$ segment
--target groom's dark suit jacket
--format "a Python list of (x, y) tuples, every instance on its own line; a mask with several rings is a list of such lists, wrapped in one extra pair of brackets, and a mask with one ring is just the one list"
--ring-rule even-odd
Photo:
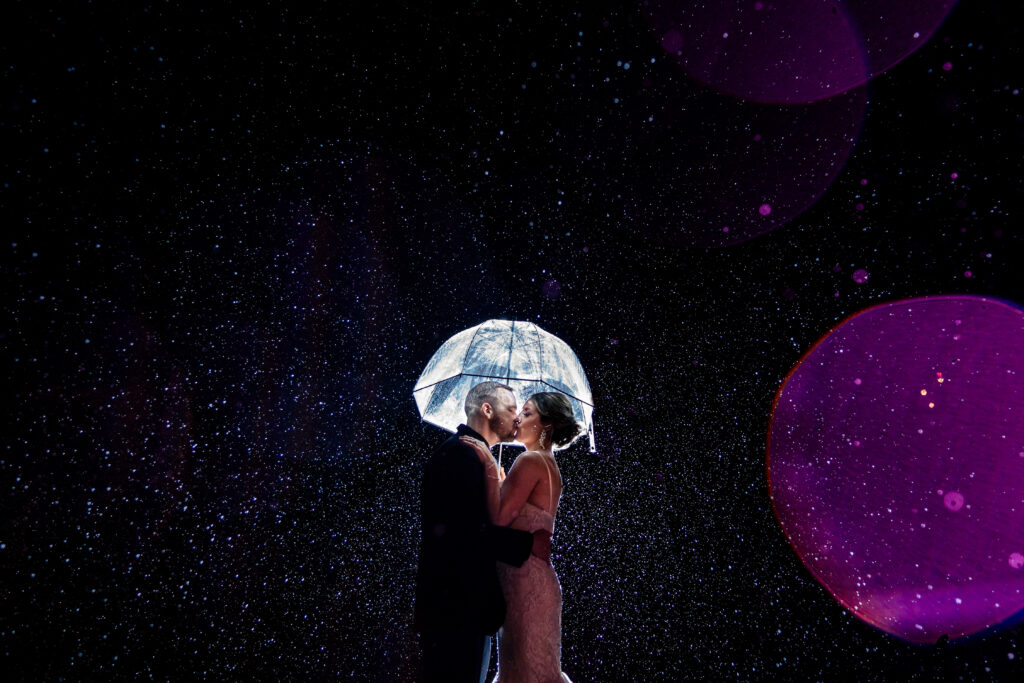
[(419, 631), (454, 627), (491, 635), (505, 622), (506, 606), (498, 578), (495, 560), (520, 567), (530, 555), (533, 539), (532, 533), (491, 524), (487, 510), (483, 466), (474, 450), (458, 440), (465, 434), (483, 440), (483, 436), (461, 424), (456, 434), (441, 444), (430, 458), (425, 468), (422, 487), (422, 538), (416, 587), (415, 624)]

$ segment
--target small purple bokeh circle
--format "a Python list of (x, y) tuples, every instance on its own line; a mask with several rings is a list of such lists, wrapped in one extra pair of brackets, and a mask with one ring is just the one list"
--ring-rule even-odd
[(1024, 479), (1024, 359), (1024, 312), (1006, 303), (973, 296), (942, 296), (884, 304), (853, 315), (820, 340), (793, 369), (778, 392), (769, 434), (768, 465), (769, 487), (775, 512), (792, 545), (813, 575), (850, 611), (868, 623), (906, 640), (923, 644), (975, 634), (1024, 611)]
[(561, 295), (562, 286), (558, 280), (554, 279), (547, 279), (542, 286), (542, 295), (549, 299), (556, 299)]
[(964, 496), (958, 492), (950, 492), (944, 495), (943, 501), (947, 509), (948, 509), (954, 512), (959, 511), (964, 505)]

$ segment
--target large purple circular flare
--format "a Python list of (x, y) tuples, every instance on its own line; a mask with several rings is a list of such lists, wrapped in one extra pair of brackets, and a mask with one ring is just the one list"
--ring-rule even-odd
[(729, 94), (759, 102), (792, 103), (817, 101), (857, 87), (901, 61), (924, 43), (933, 34), (955, 4), (953, 0), (923, 0), (895, 3), (890, 0), (847, 0), (840, 2), (822, 2), (818, 0), (723, 0), (709, 4), (683, 0), (643, 0), (644, 11), (662, 49), (697, 80)]
[(883, 304), (853, 315), (820, 340), (792, 370), (776, 396), (768, 440), (767, 478), (775, 512), (792, 545), (812, 574), (841, 604), (864, 621), (910, 642), (928, 643), (975, 634), (1024, 610), (1024, 314), (1017, 308), (997, 300), (968, 296), (940, 296)]

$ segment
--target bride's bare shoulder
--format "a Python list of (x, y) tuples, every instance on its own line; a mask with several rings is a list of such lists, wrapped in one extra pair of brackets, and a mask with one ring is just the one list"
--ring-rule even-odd
[(524, 466), (535, 467), (539, 465), (543, 465), (543, 454), (535, 451), (523, 451), (517, 458), (513, 466), (520, 466), (520, 462)]
[[(519, 468), (523, 470), (524, 474), (528, 472), (534, 473), (538, 476), (542, 476), (550, 471), (552, 463), (549, 462), (550, 457), (543, 453), (535, 451), (526, 451), (519, 455), (513, 465), (513, 469)], [(557, 465), (554, 470), (557, 471)]]

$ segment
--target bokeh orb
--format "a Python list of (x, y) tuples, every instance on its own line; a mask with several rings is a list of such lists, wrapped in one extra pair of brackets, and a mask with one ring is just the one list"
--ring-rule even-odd
[(821, 2), (817, 0), (790, 0), (786, 2), (727, 0), (713, 3), (699, 3), (682, 0), (645, 0), (641, 3), (655, 36), (664, 52), (696, 79), (709, 86), (738, 97), (760, 102), (793, 103), (817, 101), (857, 87), (901, 61), (927, 41), (952, 9), (955, 0), (920, 0), (906, 4), (882, 0), (847, 0), (843, 2)]
[(901, 638), (922, 644), (971, 635), (1011, 618), (1024, 610), (1024, 403), (1024, 312), (1004, 302), (975, 296), (939, 296), (883, 304), (855, 314), (828, 333), (795, 366), (779, 390), (771, 419), (767, 464), (770, 492), (775, 512), (794, 549), (817, 580), (847, 609), (868, 623)]
[[(598, 128), (581, 130), (570, 154), (589, 158), (586, 168), (595, 170), (592, 180), (600, 195), (609, 198), (609, 213), (620, 211), (645, 239), (682, 248), (720, 248), (739, 244), (766, 234), (793, 221), (815, 204), (827, 191), (844, 166), (860, 134), (867, 105), (867, 89), (852, 90), (839, 96), (798, 107), (741, 102), (712, 91), (687, 87), (668, 79), (653, 79), (649, 88), (622, 105), (622, 117)], [(626, 146), (617, 132), (631, 120), (648, 119), (651, 106), (663, 112), (629, 138)]]

